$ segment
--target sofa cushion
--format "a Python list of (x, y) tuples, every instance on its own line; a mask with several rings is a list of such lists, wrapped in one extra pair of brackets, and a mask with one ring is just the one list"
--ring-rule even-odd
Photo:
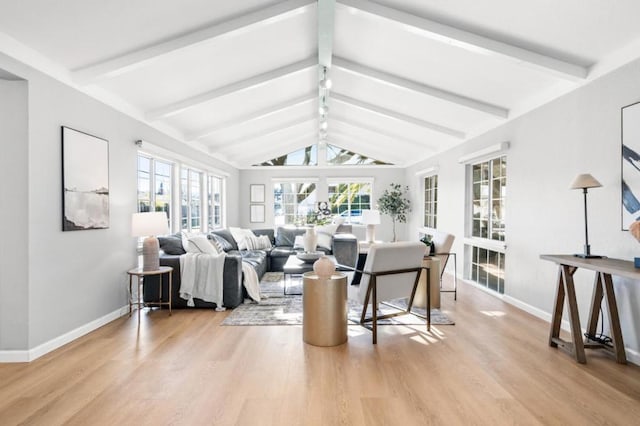
[(158, 237), (160, 248), (163, 252), (169, 255), (181, 255), (186, 253), (183, 247), (181, 237), (178, 235), (167, 235), (169, 236)]
[(279, 227), (277, 231), (276, 240), (276, 246), (286, 246), (293, 247), (295, 242), (295, 238), (297, 235), (301, 235), (306, 232), (306, 228), (286, 227)]
[(210, 233), (211, 237), (216, 239), (220, 244), (226, 253), (232, 250), (238, 250), (238, 247), (232, 235), (229, 230), (225, 229), (215, 230)]

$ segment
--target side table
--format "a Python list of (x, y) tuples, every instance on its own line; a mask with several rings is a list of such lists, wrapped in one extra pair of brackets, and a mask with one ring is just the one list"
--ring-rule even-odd
[[(138, 308), (151, 305), (160, 306), (166, 305), (169, 309), (169, 316), (172, 315), (171, 307), (172, 299), (172, 276), (173, 268), (168, 266), (160, 266), (158, 270), (146, 271), (139, 267), (127, 271), (129, 278), (129, 316), (131, 316), (132, 311), (132, 307), (134, 304), (138, 306)], [(141, 283), (144, 287), (144, 276), (159, 275), (159, 302), (145, 302), (141, 300)], [(163, 302), (162, 299), (163, 279), (162, 278), (164, 274), (168, 274), (168, 302)], [(134, 277), (137, 281), (137, 300), (135, 303), (133, 300), (132, 288)]]
[(345, 343), (347, 339), (347, 279), (344, 273), (335, 273), (330, 277), (320, 277), (313, 272), (305, 272), (303, 276), (303, 339), (305, 343), (317, 346), (335, 346)]

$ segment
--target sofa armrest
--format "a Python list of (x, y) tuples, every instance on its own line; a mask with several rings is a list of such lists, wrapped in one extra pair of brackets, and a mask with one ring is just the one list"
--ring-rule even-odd
[(334, 234), (332, 241), (332, 252), (338, 264), (354, 268), (356, 267), (358, 256), (358, 244), (357, 237), (352, 234), (340, 233), (342, 234)]
[(223, 277), (223, 303), (226, 308), (234, 308), (243, 303), (244, 299), (243, 293), (242, 276), (242, 257), (239, 255), (233, 255), (227, 254), (225, 258)]

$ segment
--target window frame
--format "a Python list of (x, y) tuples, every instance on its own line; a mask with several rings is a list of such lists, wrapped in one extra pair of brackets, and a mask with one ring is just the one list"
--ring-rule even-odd
[[(423, 226), (436, 229), (437, 227), (437, 215), (438, 193), (438, 173), (422, 177), (423, 191)], [(435, 184), (433, 181), (428, 187), (427, 181), (432, 181), (435, 180)], [(428, 199), (428, 194), (432, 194), (432, 197)]]
[[(293, 225), (300, 225), (306, 223), (306, 216), (314, 209), (318, 199), (318, 188), (319, 178), (309, 178), (302, 177), (298, 178), (276, 178), (272, 179), (273, 208), (274, 226)], [(285, 198), (287, 194), (283, 191), (282, 196), (282, 200), (279, 200), (279, 195), (276, 191), (276, 185), (303, 185), (302, 188), (307, 184), (307, 187), (314, 186), (313, 190), (309, 192), (305, 200), (313, 194), (315, 199), (305, 204), (311, 204), (306, 213), (300, 213), (300, 204), (299, 197), (305, 192), (297, 192), (293, 199), (295, 203), (287, 202)], [(286, 205), (292, 205), (295, 213), (286, 213), (287, 210)], [(277, 210), (279, 206), (283, 209), (283, 214), (277, 214)], [(284, 222), (278, 219), (282, 217)]]
[[(176, 174), (176, 163), (170, 160), (164, 158), (158, 157), (146, 152), (138, 151), (136, 156), (137, 162), (137, 180), (136, 184), (137, 188), (137, 205), (136, 210), (141, 213), (140, 192), (140, 158), (144, 158), (149, 161), (148, 180), (148, 196), (146, 200), (148, 201), (148, 211), (163, 211), (167, 212), (167, 218), (170, 232), (172, 232), (173, 226), (175, 193), (174, 193), (173, 180)], [(158, 178), (157, 167), (157, 163), (161, 163), (165, 165), (169, 166), (170, 174), (169, 178), (170, 184), (167, 190), (169, 191), (168, 210), (157, 210), (157, 195), (155, 190)]]

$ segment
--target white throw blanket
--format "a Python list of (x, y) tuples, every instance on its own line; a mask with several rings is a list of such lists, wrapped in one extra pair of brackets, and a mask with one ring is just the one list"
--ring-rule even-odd
[(223, 305), (223, 277), (225, 254), (188, 253), (180, 257), (181, 279), (180, 296), (187, 301), (188, 306), (194, 306), (193, 298), (197, 298), (208, 302), (212, 302), (216, 304), (216, 310), (224, 310)]
[(259, 282), (257, 274), (253, 265), (243, 261), (242, 263), (243, 281), (244, 286), (250, 298), (254, 301), (259, 303), (261, 299)]

